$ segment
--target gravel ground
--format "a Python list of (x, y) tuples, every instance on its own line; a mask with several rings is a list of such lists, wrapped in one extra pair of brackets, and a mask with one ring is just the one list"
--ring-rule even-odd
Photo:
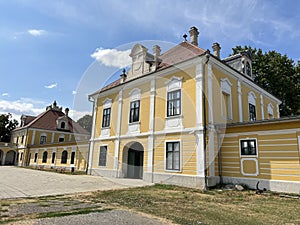
[(112, 210), (108, 211), (86, 214), (80, 215), (76, 215), (61, 217), (48, 218), (42, 219), (23, 221), (15, 222), (9, 224), (18, 225), (76, 225), (94, 225), (92, 224), (99, 225), (170, 225), (170, 223), (151, 217), (128, 211), (122, 210)]

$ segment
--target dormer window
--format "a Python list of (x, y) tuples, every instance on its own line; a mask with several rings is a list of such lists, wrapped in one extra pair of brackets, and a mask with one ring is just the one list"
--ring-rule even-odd
[(249, 62), (247, 60), (246, 65), (246, 74), (251, 77), (251, 67)]
[(61, 122), (61, 129), (65, 129), (65, 124), (66, 126), (65, 122)]

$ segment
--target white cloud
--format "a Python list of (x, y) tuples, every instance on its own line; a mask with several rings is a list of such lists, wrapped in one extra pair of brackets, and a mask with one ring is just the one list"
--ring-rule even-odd
[(14, 119), (19, 120), (22, 114), (31, 115), (35, 116), (39, 114), (45, 110), (45, 105), (47, 104), (42, 104), (42, 102), (33, 100), (34, 99), (20, 98), (22, 99), (12, 101), (2, 100), (0, 100), (0, 113), (5, 113), (3, 114), (11, 113)]
[(70, 118), (71, 118), (75, 121), (76, 121), (84, 116), (88, 114), (89, 115), (91, 115), (91, 112), (89, 111), (81, 111), (73, 110), (71, 109), (69, 113)]
[(9, 93), (2, 93), (2, 96), (5, 97), (10, 97)]
[(27, 31), (30, 35), (35, 36), (41, 36), (46, 34), (46, 31), (45, 30), (31, 29)]
[(52, 84), (44, 86), (45, 88), (49, 89), (56, 88), (57, 87), (57, 83), (53, 83), (55, 84)]
[(121, 51), (114, 49), (109, 49), (97, 48), (95, 52), (92, 55), (91, 53), (91, 57), (96, 59), (96, 60), (100, 62), (106, 66), (113, 67), (122, 68), (127, 66), (130, 65), (131, 61), (131, 59), (129, 56), (131, 50)]
[(75, 91), (72, 91), (72, 94), (75, 95), (77, 94), (77, 91), (73, 90)]

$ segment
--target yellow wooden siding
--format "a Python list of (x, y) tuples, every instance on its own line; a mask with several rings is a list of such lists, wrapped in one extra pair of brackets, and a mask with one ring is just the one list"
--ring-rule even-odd
[[(240, 177), (275, 180), (292, 181), (300, 181), (300, 152), (298, 140), (299, 132), (289, 131), (288, 130), (299, 126), (300, 122), (289, 123), (291, 122), (284, 122), (286, 123), (267, 124), (258, 126), (246, 127), (236, 127), (228, 128), (228, 132), (231, 136), (224, 138), (221, 149), (222, 157), (222, 175), (227, 176)], [(250, 139), (257, 138), (257, 148), (258, 156), (240, 156), (239, 140), (250, 138)], [(242, 159), (250, 159), (256, 158), (258, 163), (258, 171), (255, 169), (256, 165), (253, 161), (247, 160), (243, 167), (241, 164)], [(269, 134), (261, 130), (264, 126), (266, 130), (270, 130), (274, 134)], [(242, 172), (242, 168), (244, 169), (244, 173), (248, 174), (247, 176), (243, 176)], [(254, 174), (258, 172), (258, 176), (248, 176), (250, 174)], [(279, 127), (283, 128), (280, 131), (275, 129)], [(248, 134), (243, 135), (243, 132), (248, 132)], [(235, 138), (232, 134), (236, 134)]]
[[(196, 161), (195, 140), (195, 136), (191, 135), (179, 135), (175, 134), (171, 135), (170, 134), (168, 135), (155, 137), (154, 162), (154, 172), (161, 173), (176, 173), (188, 175), (196, 175)], [(181, 143), (181, 161), (182, 163), (180, 172), (174, 171), (167, 171), (165, 170), (166, 142), (168, 141), (180, 141)]]

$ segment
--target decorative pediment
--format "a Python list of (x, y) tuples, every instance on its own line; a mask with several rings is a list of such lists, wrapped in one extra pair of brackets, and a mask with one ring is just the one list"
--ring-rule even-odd
[(253, 104), (251, 105), (256, 105), (256, 96), (251, 90), (248, 94), (248, 103)]
[(229, 78), (225, 78), (221, 79), (221, 87), (222, 91), (230, 95), (231, 95), (231, 93), (232, 83), (227, 79)]
[(179, 77), (173, 76), (170, 80), (166, 82), (167, 88), (168, 93), (170, 91), (177, 90), (182, 88), (182, 77)]
[(140, 100), (141, 98), (141, 90), (137, 88), (135, 88), (129, 92), (130, 98), (131, 103), (133, 101)]
[(103, 102), (103, 108), (111, 108), (112, 104), (112, 99), (106, 98)]

